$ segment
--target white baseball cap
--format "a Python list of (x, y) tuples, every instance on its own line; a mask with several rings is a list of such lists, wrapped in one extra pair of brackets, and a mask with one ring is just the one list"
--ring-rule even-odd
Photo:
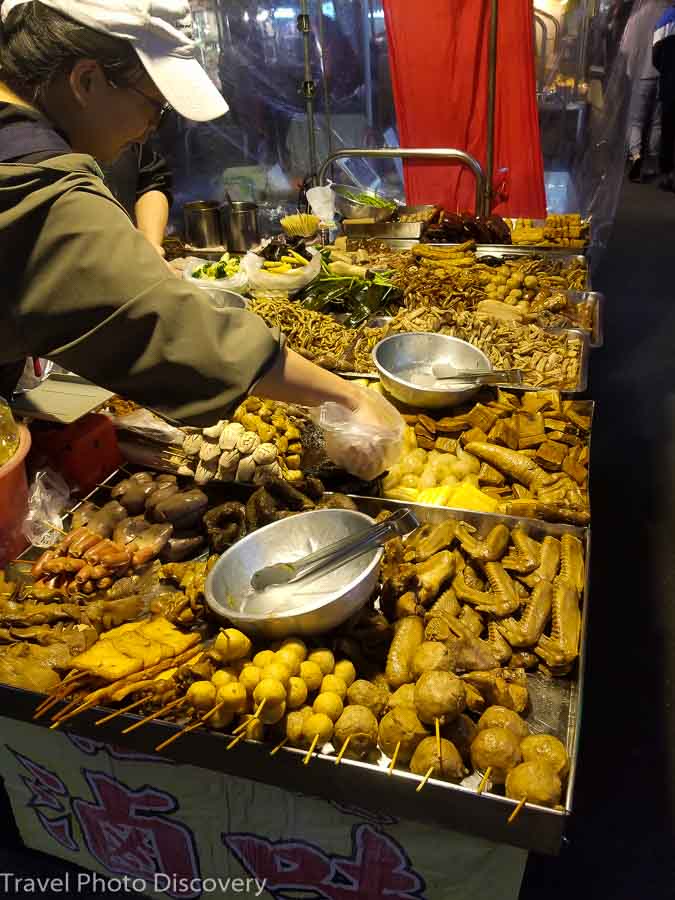
[[(188, 0), (37, 0), (46, 6), (57, 11), (79, 23), (95, 30), (130, 42), (157, 88), (176, 111), (187, 118), (196, 121), (208, 121), (224, 115), (228, 110), (228, 105), (195, 56), (195, 43), (190, 37), (191, 15)], [(32, 0), (3, 0), (1, 8), (3, 21), (15, 7)]]

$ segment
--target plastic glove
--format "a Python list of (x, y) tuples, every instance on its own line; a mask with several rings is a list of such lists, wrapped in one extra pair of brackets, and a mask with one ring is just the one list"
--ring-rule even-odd
[(327, 454), (332, 461), (352, 474), (366, 481), (373, 480), (397, 461), (402, 452), (405, 423), (396, 408), (376, 391), (356, 385), (360, 399), (355, 411), (334, 402), (326, 403), (312, 410), (312, 420), (324, 432)]

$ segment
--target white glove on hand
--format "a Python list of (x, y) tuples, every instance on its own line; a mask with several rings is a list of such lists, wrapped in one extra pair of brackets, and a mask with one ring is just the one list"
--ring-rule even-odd
[(359, 386), (353, 386), (358, 389), (359, 401), (355, 411), (334, 402), (326, 403), (312, 410), (312, 420), (324, 432), (327, 454), (332, 461), (355, 476), (367, 481), (373, 480), (398, 461), (402, 452), (405, 423), (398, 411), (377, 391)]

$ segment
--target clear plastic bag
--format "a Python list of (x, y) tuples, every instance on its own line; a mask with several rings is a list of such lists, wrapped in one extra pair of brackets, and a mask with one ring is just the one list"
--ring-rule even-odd
[(0, 467), (6, 463), (14, 456), (19, 445), (19, 431), (10, 409), (4, 398), (0, 397)]
[[(63, 529), (62, 513), (69, 507), (70, 489), (62, 477), (56, 471), (45, 469), (37, 472), (31, 485), (28, 502), (28, 511), (23, 528), (24, 534), (33, 546), (44, 548), (51, 547), (61, 540), (62, 534), (54, 529)], [(56, 528), (49, 528), (50, 523)]]
[(361, 397), (358, 410), (352, 411), (337, 403), (326, 403), (311, 410), (311, 419), (324, 433), (327, 454), (336, 464), (365, 481), (371, 481), (395, 464), (401, 456), (405, 426), (404, 420), (392, 404), (376, 391), (358, 386)]
[(247, 288), (248, 279), (242, 265), (236, 274), (228, 278), (218, 279), (201, 279), (193, 277), (193, 272), (205, 264), (203, 259), (192, 257), (188, 257), (185, 261), (182, 278), (185, 280), (205, 291), (228, 291), (237, 293), (243, 291)]
[(241, 267), (247, 274), (249, 286), (252, 291), (277, 292), (283, 292), (289, 295), (296, 293), (313, 281), (321, 272), (321, 254), (312, 248), (307, 249), (313, 256), (312, 262), (293, 271), (280, 274), (271, 274), (264, 270), (263, 266), (264, 260), (258, 255), (251, 252), (247, 253), (242, 262)]

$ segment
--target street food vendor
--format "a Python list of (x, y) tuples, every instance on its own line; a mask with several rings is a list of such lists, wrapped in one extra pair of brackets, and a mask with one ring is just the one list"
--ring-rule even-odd
[(111, 163), (132, 144), (142, 143), (154, 132), (169, 106), (188, 119), (205, 122), (226, 114), (227, 104), (198, 62), (189, 35), (189, 4), (179, 0), (1, 0), (0, 84), (0, 393), (11, 391), (18, 361), (27, 356), (45, 357), (105, 387), (183, 422), (206, 425), (226, 416), (252, 390), (262, 396), (314, 406), (335, 402), (344, 410), (348, 422), (366, 426), (359, 451), (335, 460), (358, 475), (382, 443), (376, 434), (391, 412), (367, 391), (317, 367), (284, 346), (283, 336), (243, 309), (213, 310), (198, 289), (174, 277), (148, 241), (139, 233), (104, 184), (97, 161)]

